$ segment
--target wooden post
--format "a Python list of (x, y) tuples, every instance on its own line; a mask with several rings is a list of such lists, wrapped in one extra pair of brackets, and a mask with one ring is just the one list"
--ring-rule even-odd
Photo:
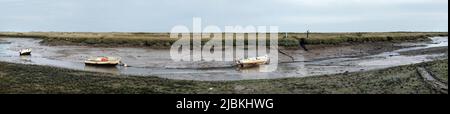
[(310, 30), (307, 30), (307, 34), (306, 32), (307, 37), (306, 37), (308, 40), (309, 36)]

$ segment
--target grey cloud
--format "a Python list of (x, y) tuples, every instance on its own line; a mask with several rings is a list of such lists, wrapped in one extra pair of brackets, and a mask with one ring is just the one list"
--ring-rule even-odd
[(38, 0), (0, 0), (0, 7), (2, 7), (0, 19), (0, 31), (81, 31), (104, 32), (116, 31), (147, 32), (159, 32), (170, 31), (171, 27), (182, 24), (191, 26), (193, 17), (199, 17), (203, 18), (204, 25), (216, 25), (220, 26), (233, 25), (271, 25), (280, 26), (281, 31), (304, 31), (307, 29), (311, 29), (315, 31), (332, 32), (353, 31), (448, 31), (448, 0)]

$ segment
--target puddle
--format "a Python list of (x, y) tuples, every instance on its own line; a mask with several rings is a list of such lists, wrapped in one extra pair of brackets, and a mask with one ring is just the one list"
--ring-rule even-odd
[[(431, 61), (437, 57), (443, 56), (445, 54), (418, 55), (412, 56), (404, 56), (399, 54), (400, 52), (438, 47), (443, 47), (448, 46), (448, 37), (433, 37), (431, 42), (411, 43), (403, 45), (414, 45), (414, 47), (406, 48), (374, 55), (359, 57), (335, 58), (316, 61), (287, 63), (279, 63), (277, 71), (268, 73), (258, 72), (259, 68), (237, 69), (233, 67), (231, 62), (173, 62), (170, 58), (169, 50), (141, 48), (104, 48), (80, 46), (43, 46), (39, 44), (40, 39), (22, 38), (0, 38), (0, 61), (15, 63), (53, 66), (72, 69), (107, 73), (144, 76), (155, 76), (172, 79), (193, 80), (207, 80), (211, 81), (230, 80), (265, 79), (269, 79), (291, 77), (301, 77), (350, 72), (354, 72), (366, 70), (371, 70)], [(117, 56), (122, 57), (122, 60), (131, 67), (103, 67), (87, 66), (82, 62), (90, 56)], [(24, 48), (32, 48), (33, 52), (31, 56), (19, 56), (18, 51)]]

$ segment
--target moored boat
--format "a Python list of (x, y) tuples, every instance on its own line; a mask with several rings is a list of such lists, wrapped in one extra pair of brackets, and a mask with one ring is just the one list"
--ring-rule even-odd
[(117, 65), (121, 63), (121, 58), (117, 57), (106, 57), (101, 56), (97, 57), (92, 57), (88, 58), (85, 62), (86, 65), (100, 65), (113, 66)]
[(258, 57), (248, 58), (244, 59), (236, 60), (236, 65), (239, 67), (248, 67), (257, 66), (265, 64), (269, 64), (270, 60), (268, 56), (267, 55), (265, 56)]
[(22, 55), (31, 55), (31, 53), (32, 49), (21, 49), (20, 51), (19, 49), (19, 54)]

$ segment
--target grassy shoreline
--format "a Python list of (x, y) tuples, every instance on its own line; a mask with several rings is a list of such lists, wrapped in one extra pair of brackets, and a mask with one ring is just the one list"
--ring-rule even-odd
[(38, 94), (58, 93), (71, 94), (192, 94), (236, 94), (234, 93), (242, 94), (438, 94), (440, 93), (428, 85), (421, 79), (416, 69), (418, 67), (424, 67), (430, 70), (437, 77), (448, 78), (448, 60), (437, 60), (437, 61), (378, 70), (353, 73), (332, 75), (298, 78), (271, 79), (263, 80), (225, 81), (221, 82), (201, 81), (172, 80), (153, 77), (142, 77), (117, 75), (80, 71), (44, 66), (28, 65), (0, 62), (0, 93), (7, 94), (17, 93)]
[[(94, 33), (90, 32), (0, 32), (0, 37), (12, 37), (35, 38), (42, 38), (43, 40), (42, 44), (51, 45), (75, 45), (98, 46), (130, 46), (153, 47), (169, 47), (179, 39), (177, 38), (170, 38), (170, 33), (137, 33), (115, 32)], [(306, 39), (306, 33), (288, 33), (286, 38), (284, 33), (278, 34), (279, 40), (279, 46), (290, 47), (297, 47), (302, 39), (305, 44), (314, 45), (320, 44), (335, 45), (346, 43), (382, 42), (409, 41), (423, 40), (428, 37), (441, 36), (448, 36), (448, 32), (359, 32), (357, 33), (311, 33), (309, 38)], [(209, 38), (202, 38), (202, 44), (204, 44), (211, 39)], [(234, 36), (232, 40), (237, 40)], [(269, 37), (268, 33), (266, 36)]]

